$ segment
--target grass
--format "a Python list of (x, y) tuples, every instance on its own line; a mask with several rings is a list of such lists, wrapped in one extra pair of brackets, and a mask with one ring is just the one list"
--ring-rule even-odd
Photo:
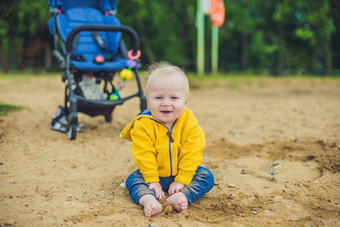
[(260, 87), (265, 86), (267, 80), (273, 77), (263, 75), (243, 74), (214, 74), (200, 75), (192, 73), (188, 73), (189, 83), (190, 83), (190, 87), (194, 89), (197, 88), (204, 88), (202, 87), (212, 88), (218, 86), (222, 86), (227, 87), (232, 89), (234, 88), (238, 88), (243, 85), (256, 85)]
[(0, 102), (0, 116), (5, 116), (10, 112), (23, 110), (25, 107), (17, 105), (9, 104), (4, 103)]
[(17, 79), (24, 78), (41, 77), (58, 76), (59, 76), (63, 73), (61, 72), (37, 72), (37, 73), (29, 71), (16, 71), (14, 72), (7, 72), (9, 73), (0, 72), (0, 78), (2, 79), (19, 78)]
[(259, 88), (267, 86), (268, 83), (275, 81), (285, 81), (290, 82), (288, 81), (301, 82), (311, 81), (322, 82), (340, 82), (340, 77), (334, 76), (324, 76), (302, 75), (278, 76), (272, 76), (260, 74), (242, 73), (215, 74), (200, 75), (193, 73), (187, 73), (190, 83), (191, 88), (200, 88), (204, 87), (211, 88), (217, 86), (224, 86), (232, 89), (241, 87), (242, 85), (255, 86), (259, 87)]

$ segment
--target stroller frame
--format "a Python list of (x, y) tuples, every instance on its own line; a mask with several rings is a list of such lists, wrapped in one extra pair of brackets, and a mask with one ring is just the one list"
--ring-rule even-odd
[[(131, 27), (120, 25), (82, 25), (74, 27), (68, 34), (66, 40), (63, 44), (61, 51), (58, 47), (58, 37), (57, 32), (56, 17), (61, 10), (56, 7), (50, 7), (50, 11), (53, 16), (51, 20), (54, 32), (54, 55), (60, 60), (61, 68), (65, 69), (65, 73), (62, 76), (62, 80), (67, 83), (65, 87), (65, 93), (64, 106), (67, 117), (67, 135), (70, 140), (75, 140), (76, 138), (78, 123), (78, 112), (84, 113), (92, 117), (100, 115), (104, 115), (106, 122), (112, 122), (112, 113), (117, 105), (121, 105), (132, 98), (137, 97), (140, 99), (140, 109), (142, 113), (147, 107), (146, 97), (144, 96), (138, 70), (138, 64), (139, 40), (135, 31)], [(138, 90), (137, 92), (131, 95), (114, 100), (109, 100), (108, 96), (116, 90), (112, 82), (115, 74), (124, 68), (112, 71), (107, 69), (103, 70), (99, 69), (91, 72), (99, 82), (104, 81), (104, 87), (103, 91), (107, 95), (107, 99), (103, 100), (94, 100), (88, 99), (76, 93), (74, 89), (74, 85), (78, 86), (78, 82), (81, 81), (81, 76), (88, 72), (72, 66), (72, 53), (74, 46), (74, 42), (78, 34), (84, 31), (93, 32), (119, 32), (127, 34), (131, 41), (132, 50), (130, 50), (130, 55), (127, 54), (127, 50), (123, 39), (121, 38), (119, 46), (119, 52), (123, 58), (132, 60), (137, 62), (135, 68), (130, 68), (134, 73), (137, 84)], [(109, 15), (105, 16), (114, 16), (116, 9), (110, 11)], [(110, 84), (111, 89), (107, 88)]]

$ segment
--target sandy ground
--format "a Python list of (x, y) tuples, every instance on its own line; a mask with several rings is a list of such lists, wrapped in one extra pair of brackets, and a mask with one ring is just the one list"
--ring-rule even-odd
[[(215, 81), (203, 84), (196, 81), (191, 92), (190, 107), (196, 115), (206, 133), (207, 144), (202, 165), (208, 167), (215, 175), (216, 185), (208, 194), (190, 206), (186, 213), (164, 212), (150, 218), (144, 217), (142, 208), (132, 202), (126, 189), (120, 185), (135, 167), (129, 143), (119, 138), (120, 131), (139, 111), (139, 99), (134, 99), (115, 109), (112, 123), (105, 123), (103, 116), (92, 118), (79, 113), (80, 122), (86, 124), (82, 132), (78, 133), (76, 141), (68, 141), (66, 134), (50, 130), (51, 116), (63, 99), (63, 85), (59, 77), (40, 77), (23, 78), (0, 78), (0, 101), (7, 103), (23, 105), (28, 109), (0, 117), (0, 226), (187, 226), (340, 226), (340, 81), (303, 80), (299, 79), (271, 79), (251, 80), (240, 83), (233, 81)], [(132, 80), (125, 89), (135, 89)]]

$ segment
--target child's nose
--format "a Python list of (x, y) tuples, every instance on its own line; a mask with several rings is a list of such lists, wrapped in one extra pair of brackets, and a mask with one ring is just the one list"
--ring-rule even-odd
[(166, 98), (164, 99), (163, 100), (162, 105), (170, 105), (170, 100)]

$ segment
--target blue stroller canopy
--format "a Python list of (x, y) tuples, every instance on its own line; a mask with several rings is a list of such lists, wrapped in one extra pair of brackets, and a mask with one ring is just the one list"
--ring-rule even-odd
[(52, 7), (59, 8), (64, 11), (66, 11), (69, 9), (74, 8), (85, 7), (96, 8), (104, 12), (112, 10), (116, 10), (117, 8), (116, 0), (49, 0), (49, 6)]
[[(134, 97), (139, 97), (140, 101), (140, 108), (142, 112), (147, 108), (147, 100), (143, 93), (138, 71), (138, 66), (137, 61), (140, 55), (138, 35), (132, 28), (122, 25), (116, 16), (117, 5), (115, 0), (49, 0), (49, 9), (52, 17), (48, 22), (48, 26), (54, 39), (54, 55), (59, 59), (61, 68), (65, 69), (65, 73), (62, 76), (63, 82), (67, 81), (67, 86), (65, 86), (65, 103), (63, 108), (65, 114), (60, 114), (58, 118), (53, 119), (51, 125), (52, 129), (60, 131), (67, 132), (69, 139), (75, 140), (78, 126), (78, 117), (77, 113), (81, 112), (93, 117), (100, 115), (104, 115), (106, 122), (112, 122), (112, 113), (115, 107)], [(138, 91), (128, 96), (122, 96), (118, 93), (124, 86), (124, 82), (132, 77), (134, 74), (137, 83)], [(129, 35), (132, 49), (128, 52), (122, 34)], [(122, 80), (117, 86), (113, 85), (113, 79), (118, 72)], [(99, 84), (104, 82), (102, 92), (99, 91)], [(68, 119), (64, 123), (59, 119)], [(92, 94), (99, 93), (94, 96)]]

